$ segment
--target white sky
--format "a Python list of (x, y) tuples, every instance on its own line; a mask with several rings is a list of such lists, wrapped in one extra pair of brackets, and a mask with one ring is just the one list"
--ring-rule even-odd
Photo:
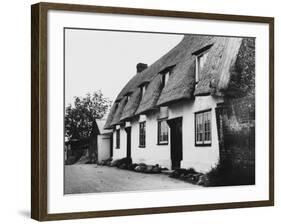
[(82, 30), (66, 29), (65, 34), (65, 106), (73, 102), (73, 96), (85, 96), (86, 93), (101, 90), (105, 96), (114, 101), (117, 95), (132, 76), (136, 75), (136, 64), (140, 62), (146, 63), (150, 65), (179, 43), (183, 36), (182, 35), (166, 34), (137, 33), (133, 32), (104, 31), (92, 30)]

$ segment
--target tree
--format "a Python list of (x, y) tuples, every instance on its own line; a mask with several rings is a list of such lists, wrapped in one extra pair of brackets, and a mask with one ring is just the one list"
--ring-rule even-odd
[(66, 136), (70, 139), (82, 139), (90, 137), (92, 131), (93, 125), (94, 120), (102, 118), (104, 116), (111, 105), (112, 102), (102, 94), (100, 90), (92, 93), (92, 94), (88, 93), (85, 97), (74, 97), (74, 107), (70, 104), (66, 107), (65, 114), (65, 130)]

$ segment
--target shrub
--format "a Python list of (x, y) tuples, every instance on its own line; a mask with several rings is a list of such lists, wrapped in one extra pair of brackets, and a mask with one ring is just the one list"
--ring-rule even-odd
[(175, 169), (170, 175), (169, 173), (169, 177), (174, 178), (179, 178), (181, 174), (185, 172), (185, 170), (183, 169)]
[(119, 159), (116, 164), (117, 167), (120, 168), (127, 169), (132, 163), (132, 159), (130, 158), (124, 157), (126, 158)]
[(144, 164), (140, 164), (136, 166), (134, 170), (137, 172), (145, 172), (146, 168), (146, 165)]
[(229, 161), (225, 160), (227, 161), (220, 162), (217, 166), (218, 167), (213, 168), (206, 174), (203, 185), (206, 186), (224, 186), (243, 185), (248, 185), (255, 184), (255, 173), (254, 166), (250, 167), (244, 167), (240, 164), (233, 164)]
[(110, 159), (103, 160), (97, 164), (104, 166), (107, 165), (109, 165), (111, 163), (112, 159), (113, 158), (108, 158)]
[(139, 165), (135, 163), (132, 163), (134, 164), (130, 164), (128, 167), (128, 170), (133, 170)]

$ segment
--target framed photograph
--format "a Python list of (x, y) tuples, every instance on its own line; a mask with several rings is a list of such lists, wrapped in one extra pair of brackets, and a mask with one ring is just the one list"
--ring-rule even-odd
[(32, 4), (32, 47), (31, 51), (32, 63), (32, 170), (32, 218), (40, 221), (51, 220), (161, 213), (266, 206), (274, 205), (274, 18), (266, 17), (214, 14), (189, 12), (48, 3)]

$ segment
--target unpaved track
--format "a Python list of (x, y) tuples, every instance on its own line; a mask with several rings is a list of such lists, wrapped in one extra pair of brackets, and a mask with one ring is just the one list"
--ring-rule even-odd
[(147, 174), (139, 173), (131, 171), (124, 170), (113, 167), (99, 166), (88, 164), (79, 165), (71, 165), (65, 166), (65, 194), (85, 193), (104, 192), (136, 191), (151, 190), (171, 189), (188, 188), (199, 188), (199, 186), (187, 183), (180, 180), (170, 178), (166, 175), (162, 174)]

